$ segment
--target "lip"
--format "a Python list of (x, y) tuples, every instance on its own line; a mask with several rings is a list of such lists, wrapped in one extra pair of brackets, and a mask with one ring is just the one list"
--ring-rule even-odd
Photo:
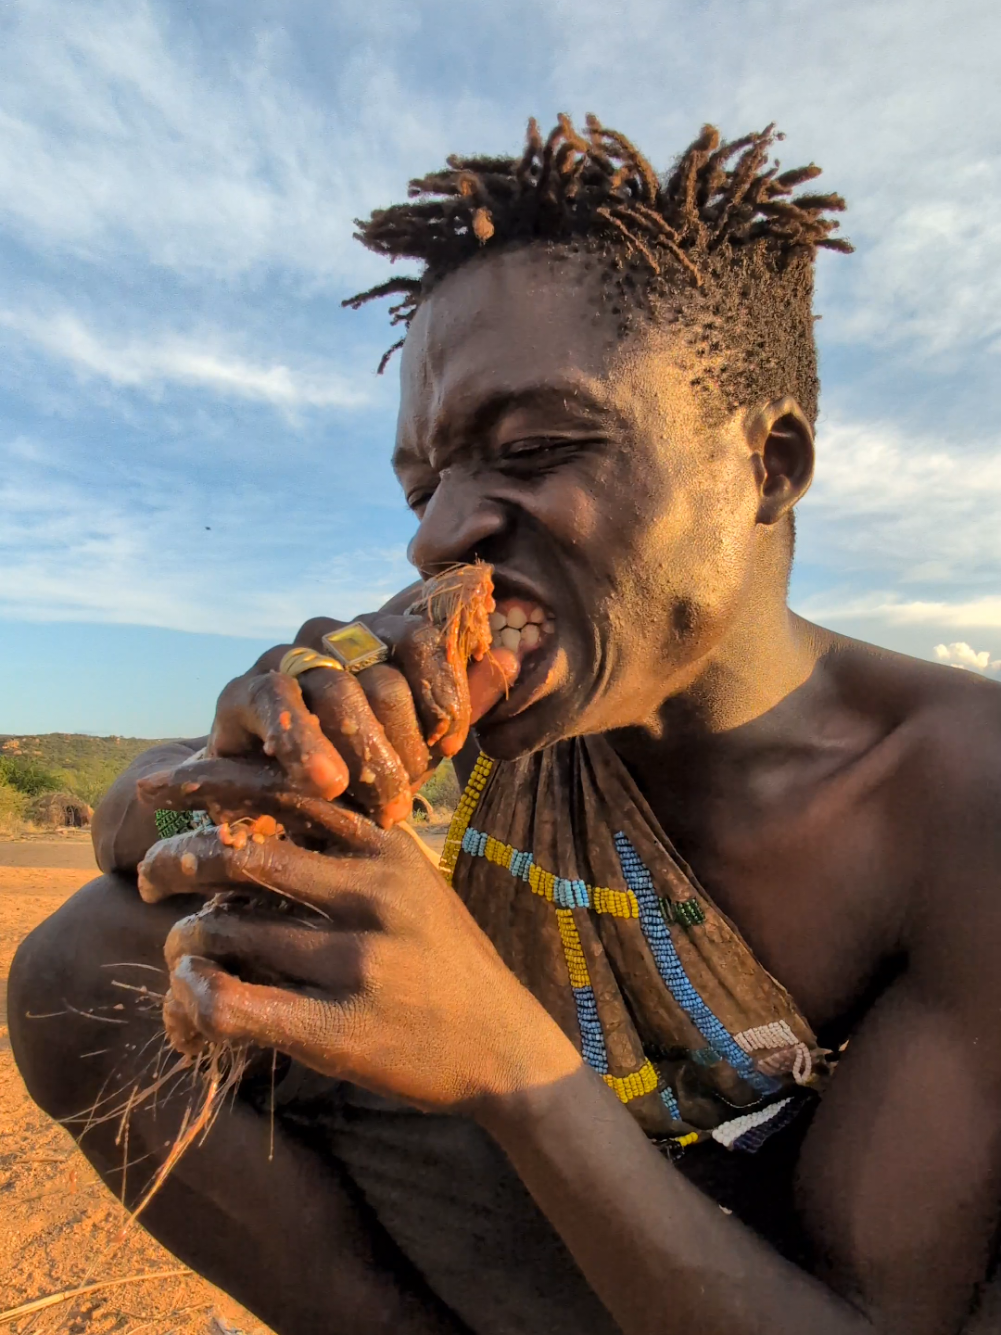
[(551, 615), (555, 612), (552, 600), (539, 586), (521, 576), (511, 574), (496, 565), (493, 572), (493, 595), (496, 603), (512, 598), (539, 605)]
[(556, 661), (561, 655), (559, 628), (561, 620), (555, 610), (554, 599), (541, 586), (530, 579), (495, 566), (493, 576), (495, 601), (498, 606), (510, 599), (542, 607), (548, 617), (555, 619), (557, 630), (522, 660), (519, 674), (506, 697), (502, 699), (478, 721), (477, 727), (489, 730), (524, 713), (550, 690)]
[(557, 635), (553, 634), (550, 639), (524, 658), (519, 675), (507, 696), (503, 698), (479, 720), (477, 727), (494, 727), (525, 712), (549, 689), (553, 668), (560, 649)]

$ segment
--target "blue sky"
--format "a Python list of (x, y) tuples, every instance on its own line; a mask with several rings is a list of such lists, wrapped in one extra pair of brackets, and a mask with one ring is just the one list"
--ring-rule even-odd
[(384, 311), (342, 312), (340, 298), (385, 276), (385, 267), (351, 240), (352, 218), (403, 196), (408, 177), (437, 166), (449, 151), (517, 151), (527, 117), (596, 111), (666, 168), (707, 119), (731, 136), (778, 121), (785, 166), (816, 160), (847, 198), (854, 257), (821, 256), (817, 283), (823, 393), (817, 482), (801, 508), (793, 606), (825, 624), (928, 659), (942, 643), (974, 670), (1001, 671), (1001, 452), (998, 448), (1001, 342), (1001, 9), (994, 0), (808, 0), (508, 0), (502, 5), (456, 0), (109, 2), (98, 0), (11, 0), (0, 18), (0, 732), (74, 730), (154, 736), (204, 731), (219, 687), (310, 614), (350, 615), (374, 606), (409, 579), (404, 549), (413, 527), (388, 469), (398, 388), (395, 368), (380, 380), (373, 370), (389, 338)]

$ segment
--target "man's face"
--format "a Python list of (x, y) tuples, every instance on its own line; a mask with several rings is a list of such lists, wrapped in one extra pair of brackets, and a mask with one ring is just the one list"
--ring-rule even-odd
[(499, 607), (543, 608), (550, 629), (523, 658), (520, 676), (508, 696), (477, 725), (488, 753), (506, 759), (566, 737), (648, 722), (665, 699), (690, 683), (726, 632), (741, 598), (754, 544), (759, 491), (740, 415), (710, 430), (694, 390), (683, 337), (663, 326), (646, 325), (623, 339), (603, 283), (600, 260), (579, 255), (556, 257), (528, 247), (469, 264), (445, 280), (422, 305), (408, 334), (403, 357), (401, 406), (394, 466), (420, 524), (409, 553), (424, 577), (452, 563), (480, 558), (493, 564)]

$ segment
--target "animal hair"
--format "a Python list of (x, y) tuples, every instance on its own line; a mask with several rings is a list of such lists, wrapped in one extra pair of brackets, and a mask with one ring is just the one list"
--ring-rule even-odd
[(369, 249), (394, 261), (406, 257), (423, 263), (421, 275), (390, 279), (341, 303), (355, 309), (380, 296), (399, 296), (390, 309), (392, 324), (404, 326), (404, 335), (383, 355), (379, 373), (402, 343), (420, 304), (446, 276), (477, 257), (528, 244), (599, 254), (612, 287), (610, 308), (625, 333), (640, 315), (677, 321), (691, 348), (692, 383), (716, 409), (728, 413), (738, 407), (792, 393), (812, 420), (816, 417), (818, 388), (812, 309), (814, 256), (819, 248), (851, 252), (851, 243), (833, 234), (840, 224), (829, 215), (846, 207), (840, 195), (792, 192), (821, 173), (814, 164), (783, 172), (769, 157), (779, 135), (772, 126), (726, 143), (709, 124), (666, 174), (660, 176), (627, 138), (589, 115), (582, 133), (564, 114), (545, 140), (532, 118), (521, 158), (450, 155), (445, 168), (409, 182), (408, 202), (377, 210), (357, 224), (356, 237)]

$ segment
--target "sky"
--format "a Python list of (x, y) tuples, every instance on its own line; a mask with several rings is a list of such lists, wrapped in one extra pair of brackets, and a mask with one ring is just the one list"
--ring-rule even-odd
[(439, 166), (449, 152), (518, 152), (528, 116), (598, 113), (665, 169), (708, 120), (730, 137), (777, 121), (784, 166), (820, 162), (823, 186), (845, 194), (854, 256), (819, 256), (817, 303), (822, 390), (816, 483), (800, 507), (792, 606), (825, 625), (921, 657), (1001, 676), (1001, 155), (1001, 7), (993, 0), (602, 0), (321, 0), (8, 0), (0, 9), (0, 732), (80, 731), (154, 737), (205, 732), (220, 687), (310, 615), (352, 616), (376, 606), (411, 578), (404, 551), (414, 527), (390, 470), (399, 370), (373, 374), (390, 336), (384, 310), (342, 311), (340, 299), (387, 276), (386, 266), (352, 240), (352, 219), (404, 197), (408, 178)]

